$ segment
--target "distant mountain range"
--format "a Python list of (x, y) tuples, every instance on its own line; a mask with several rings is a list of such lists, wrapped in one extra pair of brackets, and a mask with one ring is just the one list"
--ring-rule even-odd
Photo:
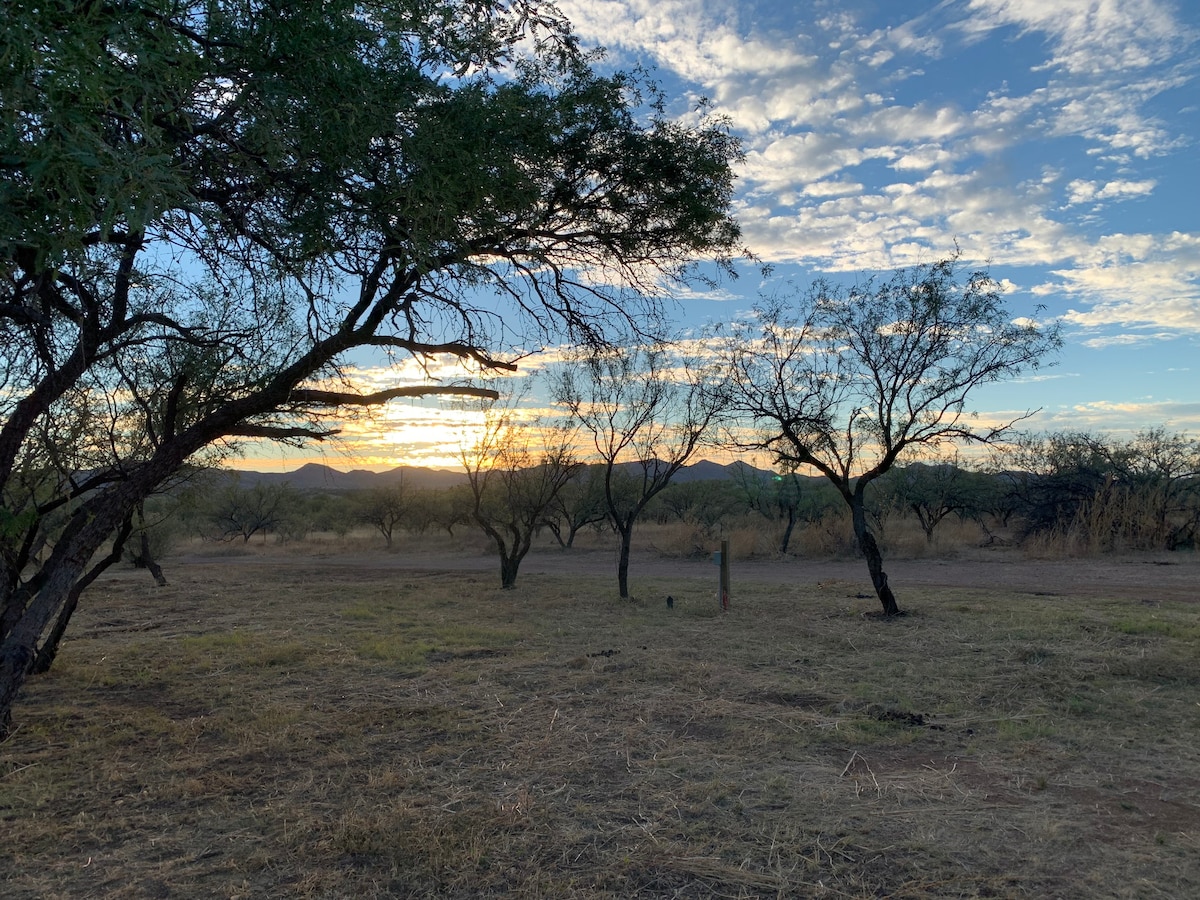
[(416, 488), (442, 489), (467, 482), (465, 473), (448, 470), (405, 466), (382, 472), (363, 470), (340, 471), (326, 465), (311, 463), (290, 472), (282, 473), (263, 473), (251, 471), (229, 471), (230, 476), (237, 475), (241, 484), (248, 487), (258, 484), (278, 484), (287, 483), (297, 490), (310, 491), (354, 491), (394, 485), (400, 483)]
[[(230, 477), (237, 475), (242, 485), (248, 487), (258, 484), (289, 484), (295, 489), (305, 491), (356, 491), (388, 486), (400, 483), (419, 489), (442, 489), (465, 483), (467, 479), (465, 473), (451, 470), (404, 466), (382, 472), (359, 470), (342, 472), (325, 465), (310, 463), (288, 473), (267, 473), (226, 470)], [(702, 460), (681, 470), (673, 479), (672, 483), (721, 480), (738, 477), (741, 472), (768, 479), (774, 473), (737, 461), (726, 465), (706, 460)]]

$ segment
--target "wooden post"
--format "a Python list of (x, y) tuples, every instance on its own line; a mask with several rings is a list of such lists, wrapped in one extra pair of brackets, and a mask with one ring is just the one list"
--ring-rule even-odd
[(719, 597), (722, 611), (728, 611), (729, 607), (730, 575), (729, 540), (722, 540), (721, 544), (720, 559), (720, 590)]

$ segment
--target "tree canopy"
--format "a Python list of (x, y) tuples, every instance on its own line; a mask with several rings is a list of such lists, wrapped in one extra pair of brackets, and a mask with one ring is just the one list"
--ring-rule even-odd
[(744, 447), (769, 451), (784, 468), (812, 467), (832, 481), (852, 511), (856, 538), (866, 558), (885, 613), (899, 612), (882, 567), (882, 558), (865, 516), (865, 490), (907, 453), (933, 450), (952, 442), (990, 442), (1007, 433), (1019, 420), (979, 424), (967, 407), (968, 395), (980, 386), (1011, 378), (1037, 366), (1062, 343), (1057, 327), (1012, 318), (998, 284), (983, 270), (959, 280), (956, 256), (929, 265), (899, 270), (889, 279), (844, 289), (828, 282), (819, 282), (807, 292), (766, 298), (756, 309), (755, 319), (730, 335), (723, 352), (729, 372), (729, 410), (739, 419), (734, 441)]
[(560, 373), (553, 388), (554, 397), (592, 441), (599, 464), (608, 519), (619, 537), (618, 588), (621, 599), (630, 598), (628, 576), (633, 528), (650, 501), (665, 490), (680, 469), (687, 465), (709, 436), (720, 407), (721, 394), (714, 388), (719, 376), (711, 362), (689, 359), (663, 344), (626, 346), (576, 356)]
[[(321, 419), (332, 410), (439, 392), (492, 396), (469, 383), (401, 386), (363, 396), (340, 374), (350, 352), (366, 348), (403, 357), (450, 353), (485, 369), (510, 368), (531, 334), (600, 344), (615, 323), (653, 331), (657, 309), (647, 289), (687, 275), (698, 256), (727, 264), (740, 236), (728, 212), (737, 144), (717, 120), (687, 126), (668, 119), (653, 86), (628, 73), (600, 73), (553, 8), (521, 0), (333, 0), (317, 5), (239, 0), (43, 3), (14, 0), (0, 30), (0, 341), (0, 697), (0, 731), (40, 638), (102, 567), (89, 561), (127, 522), (138, 502), (199, 455), (248, 437), (304, 442), (334, 433)], [(32, 550), (53, 527), (50, 556), (31, 571)]]

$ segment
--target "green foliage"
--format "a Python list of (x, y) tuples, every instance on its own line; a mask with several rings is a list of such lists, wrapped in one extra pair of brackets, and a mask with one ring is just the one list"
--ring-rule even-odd
[(648, 513), (661, 522), (675, 520), (710, 528), (723, 521), (730, 521), (748, 511), (745, 498), (731, 480), (707, 480), (672, 483), (659, 495), (648, 509)]
[(967, 470), (958, 456), (912, 463), (900, 469), (894, 469), (874, 483), (875, 493), (871, 503), (880, 510), (891, 510), (915, 515), (928, 543), (932, 543), (937, 526), (952, 515), (962, 520), (978, 520), (987, 512), (990, 501), (996, 489), (994, 476)]
[(765, 298), (756, 308), (754, 320), (728, 334), (723, 353), (728, 379), (730, 427), (742, 448), (770, 452), (785, 469), (813, 468), (830, 480), (850, 508), (856, 541), (864, 556), (886, 615), (900, 612), (885, 575), (876, 536), (892, 504), (875, 501), (876, 529), (868, 523), (869, 490), (902, 459), (956, 442), (992, 442), (1004, 436), (1017, 420), (989, 428), (976, 428), (966, 404), (969, 394), (979, 386), (1014, 377), (1037, 366), (1061, 345), (1060, 328), (1013, 320), (1004, 305), (1000, 285), (982, 270), (959, 280), (957, 254), (934, 264), (898, 271), (887, 281), (844, 288), (822, 280), (805, 293)]
[(1003, 500), (1005, 514), (1019, 518), (1021, 537), (1058, 540), (1080, 550), (1149, 549), (1173, 550), (1194, 547), (1200, 528), (1200, 442), (1183, 433), (1172, 434), (1160, 427), (1143, 430), (1127, 441), (1086, 433), (1055, 433), (1029, 436), (997, 455), (994, 465), (1002, 470), (1007, 489)]
[[(259, 482), (247, 488), (235, 477), (231, 483), (214, 495), (207, 506), (206, 515), (210, 536), (223, 541), (239, 537), (246, 543), (256, 534), (263, 534), (264, 540), (268, 533), (279, 530), (290, 518), (293, 529), (297, 528), (296, 521), (303, 521), (303, 499), (287, 482), (272, 484)], [(299, 537), (308, 532), (305, 526)]]
[[(655, 88), (638, 74), (596, 71), (555, 9), (525, 0), (331, 0), (318, 4), (278, 4), (247, 0), (46, 3), (12, 0), (0, 26), (0, 294), (0, 506), (7, 510), (0, 563), (0, 734), (34, 646), (54, 619), (65, 622), (81, 589), (109, 563), (97, 551), (129, 524), (134, 509), (188, 463), (213, 462), (248, 438), (300, 443), (332, 435), (322, 419), (337, 410), (433, 392), (491, 397), (495, 392), (463, 383), (396, 388), (363, 395), (340, 377), (349, 354), (361, 347), (419, 359), (446, 353), (488, 369), (511, 369), (525, 341), (569, 338), (601, 344), (616, 325), (656, 328), (661, 280), (687, 277), (699, 256), (727, 264), (740, 238), (729, 212), (737, 147), (724, 122), (703, 116), (686, 125), (667, 120)], [(62, 516), (50, 570), (26, 571), (51, 514)], [(303, 516), (287, 525), (288, 534), (304, 534), (312, 522)]]

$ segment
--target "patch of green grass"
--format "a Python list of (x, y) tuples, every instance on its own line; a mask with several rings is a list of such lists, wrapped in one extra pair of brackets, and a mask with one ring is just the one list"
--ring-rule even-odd
[(446, 622), (435, 625), (405, 621), (384, 623), (359, 640), (356, 646), (358, 654), (365, 659), (385, 661), (409, 669), (423, 669), (436, 656), (443, 656), (447, 659), (460, 655), (473, 653), (483, 655), (511, 646), (519, 639), (519, 634), (511, 629), (476, 625), (468, 623)]
[(364, 639), (358, 646), (357, 653), (365, 659), (384, 661), (405, 667), (425, 669), (429, 654), (437, 649), (437, 645), (401, 633)]
[(385, 615), (385, 610), (381, 609), (377, 604), (359, 601), (341, 609), (338, 614), (341, 618), (351, 621), (367, 622), (372, 621), (377, 621)]
[(1190, 621), (1181, 621), (1173, 617), (1168, 619), (1157, 616), (1127, 616), (1113, 621), (1111, 626), (1114, 631), (1129, 635), (1148, 635), (1193, 640), (1200, 638), (1200, 627), (1192, 616)]
[(1054, 723), (1046, 716), (1038, 714), (1022, 718), (1007, 718), (998, 720), (995, 725), (996, 733), (1000, 740), (1008, 742), (1026, 742), (1043, 740), (1055, 737), (1059, 733)]
[(293, 638), (283, 639), (263, 633), (239, 630), (226, 633), (218, 633), (186, 637), (179, 642), (180, 660), (176, 661), (173, 671), (179, 672), (179, 662), (192, 665), (203, 664), (213, 667), (234, 666), (290, 667), (305, 664), (313, 649), (310, 644)]
[(1095, 715), (1101, 708), (1101, 704), (1087, 694), (1076, 693), (1069, 696), (1066, 703), (1067, 712), (1072, 715), (1079, 716)]

